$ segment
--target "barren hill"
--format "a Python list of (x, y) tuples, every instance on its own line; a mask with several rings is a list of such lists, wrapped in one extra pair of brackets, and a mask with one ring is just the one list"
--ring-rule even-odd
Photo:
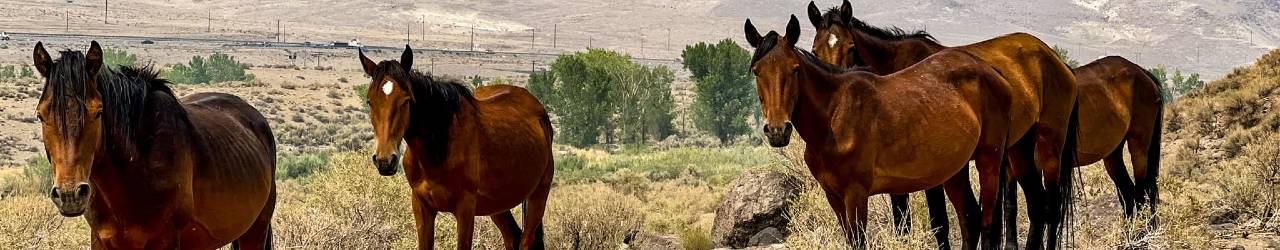
[[(51, 33), (124, 34), (155, 36), (212, 37), (276, 41), (277, 19), (283, 32), (280, 40), (326, 42), (359, 38), (376, 45), (403, 45), (406, 35), (415, 45), (466, 50), (470, 45), (473, 27), (478, 50), (555, 52), (576, 50), (588, 46), (623, 50), (642, 57), (676, 58), (685, 44), (728, 37), (741, 40), (741, 22), (750, 17), (766, 29), (781, 29), (788, 14), (802, 14), (807, 0), (695, 0), (615, 1), (611, 0), (447, 1), (301, 0), (262, 1), (244, 0), (210, 1), (172, 0), (165, 1), (111, 0), (107, 24), (103, 24), (103, 1), (68, 0), (42, 0), (34, 1), (0, 1), (0, 30)], [(1069, 48), (1076, 59), (1085, 62), (1106, 55), (1122, 55), (1146, 66), (1171, 65), (1203, 74), (1213, 80), (1280, 44), (1280, 1), (1222, 0), (1043, 0), (1021, 1), (932, 0), (868, 1), (854, 1), (856, 15), (878, 25), (894, 25), (908, 29), (926, 28), (947, 45), (959, 45), (1017, 31), (1035, 34), (1048, 42)], [(823, 8), (837, 6), (838, 0), (817, 1)]]

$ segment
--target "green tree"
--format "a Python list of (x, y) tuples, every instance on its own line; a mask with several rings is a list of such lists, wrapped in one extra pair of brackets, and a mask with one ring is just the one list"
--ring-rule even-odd
[(239, 63), (230, 55), (219, 53), (215, 53), (206, 58), (196, 56), (187, 64), (182, 64), (174, 65), (170, 70), (163, 72), (163, 77), (175, 83), (190, 84), (203, 84), (216, 83), (230, 81), (251, 81), (255, 79), (254, 75), (246, 73), (245, 67)]
[(1176, 69), (1171, 83), (1174, 88), (1178, 97), (1186, 94), (1190, 92), (1203, 86), (1204, 82), (1200, 79), (1200, 75), (1197, 73), (1193, 73), (1188, 76), (1184, 77), (1180, 69)]
[(1174, 97), (1171, 89), (1168, 83), (1167, 68), (1163, 65), (1157, 65), (1157, 67), (1148, 69), (1148, 71), (1157, 79), (1152, 79), (1161, 87), (1161, 91), (1162, 99), (1166, 102), (1172, 101)]
[(556, 79), (554, 74), (546, 70), (531, 72), (528, 82), (527, 89), (545, 105), (550, 112), (555, 112), (552, 108), (558, 105), (553, 103), (559, 100), (555, 90), (555, 83)]
[(121, 66), (135, 66), (137, 61), (137, 57), (131, 54), (124, 50), (119, 50), (107, 48), (103, 50), (103, 57), (104, 65), (110, 68), (117, 68)]
[(1069, 57), (1069, 51), (1065, 48), (1055, 45), (1051, 48), (1059, 55), (1061, 61), (1067, 64), (1072, 69), (1076, 68), (1080, 66), (1079, 62)]
[(620, 80), (622, 91), (616, 91), (617, 108), (618, 115), (616, 124), (618, 124), (621, 142), (629, 144), (642, 144), (649, 140), (661, 140), (674, 132), (672, 111), (674, 106), (673, 98), (670, 91), (670, 85), (674, 78), (674, 72), (664, 66), (653, 67), (639, 66), (630, 66), (614, 71), (616, 79)]
[(559, 119), (560, 140), (574, 146), (583, 147), (602, 143), (643, 143), (648, 140), (661, 140), (672, 133), (671, 112), (674, 105), (670, 92), (670, 84), (674, 79), (674, 72), (664, 67), (651, 68), (633, 63), (629, 55), (601, 49), (589, 49), (589, 51), (560, 56), (552, 65), (549, 73), (533, 74), (530, 81), (530, 91), (540, 98)]
[(700, 43), (686, 47), (682, 54), (683, 66), (692, 73), (695, 84), (694, 89), (696, 94), (692, 108), (692, 114), (695, 126), (714, 135), (723, 143), (727, 143), (737, 136), (749, 133), (748, 116), (755, 113), (758, 105), (753, 77), (748, 70), (750, 59), (750, 53), (730, 39), (725, 39), (715, 44)]

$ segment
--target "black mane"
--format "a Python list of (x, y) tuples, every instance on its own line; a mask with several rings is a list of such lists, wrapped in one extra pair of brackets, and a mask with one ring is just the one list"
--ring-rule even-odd
[(924, 30), (913, 31), (909, 32), (897, 27), (882, 28), (870, 25), (855, 17), (850, 20), (844, 20), (840, 17), (838, 8), (833, 8), (826, 11), (823, 15), (824, 22), (828, 25), (833, 24), (838, 24), (852, 28), (863, 32), (880, 39), (889, 40), (922, 39), (937, 43), (937, 40), (930, 34)]
[[(816, 55), (809, 51), (798, 48), (793, 48), (796, 53), (801, 56), (802, 60), (807, 61), (817, 66), (822, 70), (830, 74), (838, 74), (853, 71), (865, 71), (870, 72), (870, 68), (862, 65), (857, 65), (850, 67), (844, 67), (828, 63), (819, 59)], [(753, 66), (778, 45), (777, 43), (779, 34), (773, 30), (763, 37), (760, 45), (755, 50), (750, 65)]]
[(475, 99), (471, 90), (461, 81), (454, 79), (437, 79), (433, 76), (416, 70), (405, 72), (397, 61), (382, 61), (372, 75), (376, 76), (389, 74), (394, 77), (399, 78), (412, 85), (407, 88), (411, 90), (415, 101), (411, 106), (410, 126), (412, 129), (406, 132), (406, 135), (422, 136), (426, 142), (427, 152), (422, 152), (429, 162), (435, 164), (442, 164), (448, 156), (451, 128), (455, 117), (464, 103), (475, 107)]
[[(174, 99), (171, 103), (176, 103), (172, 91), (167, 85), (167, 81), (160, 79), (157, 72), (148, 66), (144, 67), (121, 66), (116, 68), (104, 66), (97, 72), (96, 85), (102, 105), (102, 120), (104, 141), (107, 147), (115, 152), (122, 152), (131, 157), (137, 153), (139, 127), (147, 120), (145, 116), (147, 101), (156, 91), (162, 94), (153, 97)], [(85, 54), (78, 51), (62, 51), (59, 59), (54, 62), (44, 91), (51, 93), (49, 102), (56, 115), (61, 115), (59, 125), (64, 134), (73, 133), (78, 134), (80, 128), (70, 121), (79, 121), (87, 116), (85, 104), (88, 93), (86, 84), (90, 78), (87, 71)], [(169, 107), (168, 111), (157, 108), (156, 112), (171, 112), (186, 113), (179, 107)], [(77, 105), (74, 109), (70, 105)]]

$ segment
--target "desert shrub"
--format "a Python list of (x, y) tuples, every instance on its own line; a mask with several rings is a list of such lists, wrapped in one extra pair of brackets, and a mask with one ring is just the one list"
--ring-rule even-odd
[(639, 174), (649, 181), (661, 181), (675, 179), (687, 175), (706, 181), (714, 185), (727, 183), (743, 171), (750, 168), (766, 165), (778, 158), (764, 147), (729, 147), (727, 148), (678, 148), (666, 150), (634, 149), (617, 154), (590, 154), (586, 152), (578, 156), (584, 164), (575, 163), (580, 160), (563, 156), (561, 162), (566, 162), (568, 166), (557, 166), (557, 181), (564, 183), (586, 183), (598, 181), (612, 182), (626, 180), (629, 174)]
[(714, 245), (710, 237), (710, 233), (706, 230), (699, 228), (691, 228), (681, 232), (679, 236), (682, 245), (685, 250), (708, 250), (713, 249)]
[(254, 75), (246, 73), (245, 66), (236, 61), (234, 57), (226, 54), (219, 53), (215, 53), (206, 58), (199, 56), (195, 56), (186, 64), (173, 65), (169, 70), (163, 72), (163, 77), (174, 83), (185, 84), (204, 84), (217, 83), (229, 81), (252, 81), (255, 79)]
[(412, 214), (408, 205), (409, 199), (404, 177), (382, 177), (368, 166), (367, 153), (351, 152), (334, 154), (327, 168), (315, 174), (305, 187), (282, 191), (273, 226), (277, 247), (282, 248), (322, 246), (339, 249), (351, 248), (372, 249), (387, 249), (399, 245), (401, 241), (415, 240)]
[(562, 187), (552, 191), (546, 221), (549, 224), (546, 229), (549, 249), (618, 249), (628, 234), (633, 234), (639, 230), (643, 220), (643, 215), (638, 209), (643, 203), (634, 197), (623, 194), (603, 185), (579, 185)]
[(9, 249), (83, 249), (90, 244), (88, 235), (89, 229), (84, 218), (80, 217), (70, 218), (61, 216), (53, 206), (48, 197), (44, 195), (24, 195), (15, 197), (0, 197), (0, 222), (0, 246)]
[(103, 50), (103, 60), (104, 66), (111, 68), (117, 68), (121, 66), (136, 66), (137, 60), (137, 56), (129, 53), (127, 51), (108, 48)]
[(44, 156), (29, 158), (26, 164), (22, 167), (20, 171), (16, 170), (9, 172), (0, 172), (0, 197), (12, 195), (42, 195), (47, 194), (49, 188), (53, 187), (53, 173), (52, 168), (48, 160)]
[(13, 65), (3, 65), (5, 66), (0, 66), (0, 79), (11, 79), (16, 78), (18, 73)]
[(322, 170), (327, 165), (329, 158), (329, 153), (303, 153), (305, 154), (279, 156), (276, 165), (276, 178), (281, 180), (302, 178), (310, 176)]

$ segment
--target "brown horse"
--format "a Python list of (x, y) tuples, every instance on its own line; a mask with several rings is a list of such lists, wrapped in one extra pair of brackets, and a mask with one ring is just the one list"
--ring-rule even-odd
[[(1076, 103), (1077, 88), (1075, 76), (1051, 48), (1034, 36), (1023, 33), (1013, 33), (977, 43), (953, 48), (970, 52), (995, 68), (1014, 86), (1011, 126), (1015, 140), (1009, 146), (1013, 179), (1019, 181), (1028, 200), (1032, 228), (1028, 237), (1028, 247), (1033, 249), (1041, 247), (1045, 227), (1049, 227), (1048, 238), (1051, 247), (1058, 247), (1059, 237), (1069, 229), (1071, 212), (1072, 188), (1071, 175), (1076, 165), (1078, 118)], [(824, 16), (811, 1), (808, 11), (810, 18), (819, 29), (814, 42), (815, 50), (825, 61), (868, 65), (876, 74), (888, 74), (905, 69), (932, 55), (948, 48), (940, 44), (925, 32), (908, 33), (896, 28), (886, 29), (871, 26), (853, 17), (851, 4), (846, 0), (840, 8), (829, 11)], [(820, 21), (824, 24), (842, 24), (838, 25), (816, 25)], [(1012, 190), (1005, 193), (1012, 195)]]
[[(968, 188), (967, 161), (975, 158), (980, 179), (982, 209), (955, 203), (960, 214), (973, 215), (965, 209), (981, 209), (982, 218), (961, 218), (981, 227), (989, 249), (999, 244), (998, 209), (1004, 182), (1003, 156), (1009, 130), (1010, 85), (992, 68), (966, 52), (958, 50), (945, 51), (901, 72), (881, 77), (864, 71), (846, 71), (824, 63), (812, 54), (794, 46), (799, 36), (799, 23), (792, 15), (785, 37), (773, 31), (762, 37), (748, 19), (745, 26), (746, 39), (755, 50), (751, 64), (766, 121), (764, 131), (772, 147), (787, 146), (793, 127), (807, 144), (805, 162), (822, 188), (841, 223), (850, 244), (858, 248), (865, 247), (863, 232), (867, 217), (867, 202), (870, 195), (889, 193), (899, 194), (918, 191), (945, 184), (949, 195), (965, 194)], [(966, 237), (966, 247), (977, 248), (976, 238)]]
[[(858, 57), (838, 55), (832, 51), (844, 51), (846, 55), (853, 53), (852, 33), (848, 27), (848, 19), (844, 13), (851, 13), (850, 5), (846, 5), (841, 9), (832, 9), (820, 15), (818, 7), (811, 1), (808, 7), (808, 16), (812, 25), (817, 29), (813, 46), (817, 56), (825, 62), (842, 67), (866, 67)], [(928, 189), (925, 193), (930, 215), (930, 224), (935, 238), (939, 245), (939, 249), (949, 249), (949, 235), (950, 229), (948, 219), (946, 215), (945, 200), (941, 186)], [(895, 227), (899, 235), (905, 235), (911, 226), (911, 218), (909, 214), (909, 194), (890, 194)], [(970, 195), (965, 195), (966, 203), (976, 203)], [(826, 37), (820, 42), (826, 42), (825, 46), (818, 45), (820, 35)]]
[(34, 48), (34, 66), (47, 80), (37, 108), (47, 155), (54, 169), (55, 184), (50, 195), (63, 216), (85, 215), (89, 227), (93, 249), (213, 249), (233, 242), (234, 248), (270, 249), (270, 224), (276, 197), (274, 181), (276, 153), (274, 138), (266, 119), (251, 106), (236, 96), (218, 93), (197, 93), (179, 100), (153, 70), (146, 68), (104, 69), (101, 49), (95, 40), (87, 54), (65, 50), (55, 62), (39, 42)]
[[(372, 159), (380, 174), (387, 176), (394, 175), (400, 162), (398, 153), (402, 141), (407, 143), (403, 161), (405, 174), (413, 194), (412, 205), (416, 221), (420, 249), (432, 249), (434, 245), (434, 221), (439, 212), (453, 213), (457, 219), (458, 249), (471, 249), (475, 216), (489, 216), (502, 233), (507, 249), (544, 249), (542, 219), (552, 181), (554, 169), (551, 147), (553, 132), (548, 115), (541, 103), (525, 89), (508, 85), (494, 85), (477, 88), (473, 94), (464, 84), (454, 81), (440, 81), (412, 69), (413, 52), (407, 45), (400, 61), (383, 61), (375, 64), (360, 51), (359, 56), (365, 73), (372, 78), (368, 94), (370, 116), (375, 133), (376, 149)], [(524, 233), (509, 210), (524, 203)]]
[[(1078, 152), (1080, 159), (1079, 166), (1085, 166), (1102, 160), (1110, 177), (1116, 185), (1119, 199), (1124, 206), (1126, 217), (1132, 218), (1136, 206), (1140, 208), (1150, 201), (1150, 211), (1154, 216), (1158, 199), (1156, 180), (1158, 174), (1163, 111), (1162, 87), (1148, 71), (1122, 57), (1108, 56), (1097, 60), (1074, 70), (1079, 86), (1081, 143)], [(1122, 151), (1127, 143), (1133, 167), (1132, 181), (1124, 165)]]

